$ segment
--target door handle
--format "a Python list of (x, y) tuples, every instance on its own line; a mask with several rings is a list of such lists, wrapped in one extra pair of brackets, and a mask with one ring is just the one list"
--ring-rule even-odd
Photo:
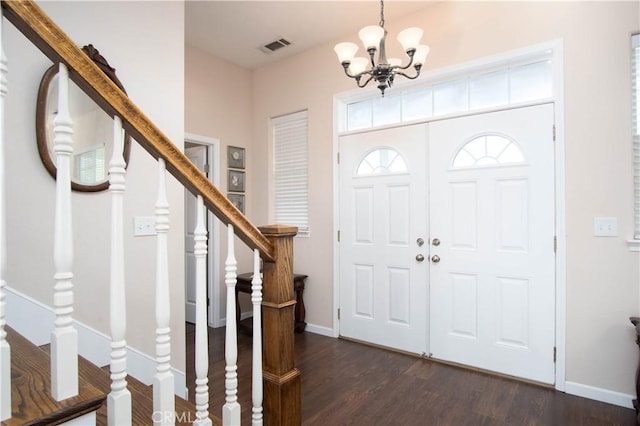
[(424, 255), (420, 254), (418, 254), (417, 256), (416, 254), (415, 260), (419, 262), (423, 262), (425, 258)]
[(435, 255), (431, 257), (431, 261), (434, 263), (436, 263), (440, 262), (440, 257), (437, 255)]

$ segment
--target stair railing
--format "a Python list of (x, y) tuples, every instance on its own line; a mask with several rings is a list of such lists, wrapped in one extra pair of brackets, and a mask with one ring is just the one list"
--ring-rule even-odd
[[(208, 388), (207, 384), (208, 350), (206, 329), (205, 282), (206, 230), (203, 225), (204, 207), (213, 212), (229, 229), (225, 282), (227, 287), (226, 368), (225, 382), (226, 400), (222, 415), (224, 425), (240, 425), (240, 407), (237, 401), (237, 344), (234, 288), (237, 277), (233, 247), (234, 233), (254, 251), (254, 274), (252, 299), (254, 318), (252, 413), (252, 424), (295, 425), (301, 422), (300, 373), (295, 367), (293, 352), (293, 311), (294, 307), (292, 258), (295, 227), (274, 225), (256, 228), (137, 107), (73, 42), (32, 0), (11, 0), (1, 2), (5, 17), (51, 60), (60, 64), (59, 86), (63, 92), (67, 79), (66, 74), (114, 120), (114, 142), (121, 147), (124, 129), (158, 161), (159, 192), (156, 207), (157, 257), (156, 280), (156, 374), (154, 378), (154, 424), (170, 425), (175, 423), (173, 378), (170, 363), (168, 252), (166, 234), (169, 228), (169, 209), (165, 189), (165, 176), (167, 170), (187, 189), (197, 196), (198, 206), (195, 244), (197, 293), (196, 312), (196, 424), (211, 424), (208, 412)], [(54, 130), (58, 168), (54, 259), (56, 265), (54, 303), (56, 322), (52, 337), (52, 395), (59, 400), (78, 393), (72, 374), (77, 380), (77, 337), (72, 325), (73, 302), (70, 191), (68, 160), (71, 153), (72, 121), (61, 112)], [(110, 303), (111, 353), (111, 392), (108, 399), (108, 423), (116, 425), (131, 424), (131, 396), (126, 383), (126, 335), (123, 229), (122, 207), (126, 170), (116, 147), (108, 168), (112, 205)], [(4, 96), (6, 92), (6, 60), (2, 49), (0, 75), (0, 421), (11, 416), (10, 381), (10, 349), (5, 337), (5, 301), (4, 294), (6, 263), (4, 144)], [(64, 108), (66, 94), (60, 93), (58, 109)], [(260, 257), (264, 262), (263, 272), (264, 288), (260, 278)], [(60, 386), (70, 378), (71, 386)]]

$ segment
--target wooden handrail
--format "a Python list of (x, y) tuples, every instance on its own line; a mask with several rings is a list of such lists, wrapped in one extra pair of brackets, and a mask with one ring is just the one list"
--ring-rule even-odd
[(111, 116), (117, 115), (122, 119), (124, 127), (140, 145), (154, 157), (164, 159), (168, 171), (186, 188), (195, 195), (202, 195), (206, 207), (211, 211), (225, 224), (232, 224), (239, 238), (251, 248), (259, 250), (263, 259), (268, 262), (275, 262), (274, 246), (207, 178), (154, 124), (94, 63), (46, 14), (37, 4), (30, 0), (2, 0), (2, 6), (5, 17), (51, 60), (55, 63), (64, 62), (69, 69), (69, 76), (89, 97)]

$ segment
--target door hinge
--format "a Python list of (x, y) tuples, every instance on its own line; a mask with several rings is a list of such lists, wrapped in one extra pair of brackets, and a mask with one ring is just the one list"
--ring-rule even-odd
[(340, 162), (340, 154), (338, 151), (337, 156), (337, 163), (339, 166)]
[(338, 308), (337, 313), (337, 319), (340, 320), (341, 315), (340, 308)]
[(210, 299), (211, 298), (207, 297), (207, 307), (211, 306), (210, 305)]
[(338, 230), (337, 233), (337, 242), (341, 242), (340, 241), (341, 234), (340, 236), (340, 230)]
[(555, 346), (553, 349), (553, 360), (554, 364), (556, 361), (557, 353), (557, 349)]
[(210, 165), (207, 163), (205, 163), (203, 169), (203, 173), (207, 176), (209, 175), (210, 171)]
[(555, 254), (557, 251), (557, 236), (554, 236), (553, 239), (553, 248)]
[(556, 127), (555, 123), (552, 127), (552, 138), (555, 143), (556, 140)]

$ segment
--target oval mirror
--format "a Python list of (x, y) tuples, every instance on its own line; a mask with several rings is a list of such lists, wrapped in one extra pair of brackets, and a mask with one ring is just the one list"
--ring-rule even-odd
[[(69, 110), (73, 125), (73, 137), (74, 149), (71, 165), (71, 183), (73, 191), (94, 192), (108, 189), (108, 165), (112, 155), (113, 135), (113, 119), (74, 83), (69, 81)], [(54, 139), (54, 121), (57, 111), (58, 83), (58, 64), (54, 64), (45, 73), (41, 81), (38, 93), (36, 112), (36, 132), (38, 151), (43, 164), (52, 177), (56, 178), (55, 154), (53, 145)], [(82, 49), (121, 90), (126, 91), (116, 76), (115, 71), (91, 44)], [(128, 166), (131, 137), (125, 132), (123, 150), (125, 162)]]

